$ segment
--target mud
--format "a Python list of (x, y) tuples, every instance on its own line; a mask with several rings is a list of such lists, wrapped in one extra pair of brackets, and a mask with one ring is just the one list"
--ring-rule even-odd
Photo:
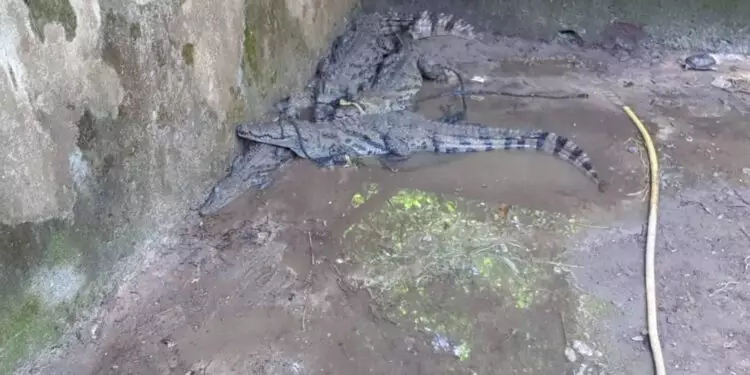
[[(652, 372), (645, 328), (643, 264), (647, 181), (646, 155), (637, 131), (619, 106), (625, 102), (643, 118), (658, 144), (663, 171), (657, 266), (661, 335), (670, 374), (750, 374), (746, 353), (750, 352), (750, 238), (747, 212), (750, 206), (750, 130), (742, 119), (748, 106), (745, 93), (720, 89), (710, 85), (722, 72), (683, 72), (670, 54), (658, 60), (625, 59), (600, 50), (499, 38), (484, 45), (446, 39), (426, 43), (424, 48), (455, 63), (466, 75), (486, 77), (475, 88), (520, 93), (547, 92), (585, 92), (586, 99), (546, 99), (491, 95), (471, 98), (469, 120), (510, 127), (537, 127), (570, 136), (585, 149), (611, 187), (603, 195), (580, 171), (550, 156), (526, 152), (502, 152), (433, 159), (424, 166), (393, 174), (375, 166), (321, 170), (301, 160), (279, 173), (274, 187), (243, 197), (212, 218), (186, 217), (184, 229), (164, 246), (154, 246), (141, 273), (125, 281), (91, 321), (39, 362), (27, 365), (24, 373), (65, 374), (525, 374), (648, 374)], [(441, 116), (440, 106), (457, 104), (457, 98), (445, 96), (420, 102), (420, 111), (433, 118)], [(446, 91), (444, 87), (427, 85), (420, 97)]]

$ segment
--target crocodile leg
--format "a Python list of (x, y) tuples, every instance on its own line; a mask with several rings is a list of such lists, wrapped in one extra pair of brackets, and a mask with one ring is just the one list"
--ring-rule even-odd
[(388, 134), (383, 136), (383, 140), (387, 150), (390, 150), (389, 154), (379, 157), (378, 159), (383, 166), (393, 172), (398, 171), (409, 159), (411, 152), (408, 143), (398, 137), (394, 137)]

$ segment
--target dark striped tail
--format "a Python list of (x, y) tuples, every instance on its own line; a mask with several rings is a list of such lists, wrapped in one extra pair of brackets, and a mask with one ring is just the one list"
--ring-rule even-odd
[(427, 11), (423, 11), (417, 18), (411, 28), (410, 33), (415, 40), (438, 36), (452, 36), (469, 39), (476, 39), (476, 34), (473, 26), (460, 19), (455, 19), (453, 15), (446, 14), (442, 13), (438, 14), (432, 14)]
[(424, 143), (425, 150), (431, 148), (436, 152), (451, 154), (457, 153), (503, 150), (512, 150), (533, 149), (547, 153), (569, 162), (581, 170), (597, 184), (600, 191), (605, 192), (608, 186), (606, 182), (601, 181), (588, 156), (581, 148), (567, 138), (550, 132), (540, 131), (533, 131), (529, 132), (512, 129), (505, 129), (480, 127), (476, 129), (476, 136), (459, 136), (440, 134), (433, 135), (432, 144)]
[(419, 15), (390, 11), (382, 15), (380, 14), (375, 14), (376, 17), (380, 17), (379, 22), (380, 22), (379, 29), (379, 35), (384, 36), (388, 36), (405, 32), (409, 30), (419, 19)]
[(422, 39), (437, 36), (454, 36), (469, 39), (476, 39), (476, 34), (473, 26), (460, 19), (454, 19), (454, 16), (442, 13), (438, 14), (433, 14), (425, 10), (419, 14), (405, 14), (394, 12), (389, 12), (382, 16), (380, 28), (381, 35), (391, 35), (403, 32), (408, 32), (414, 40)]
[(566, 137), (560, 136), (554, 133), (548, 132), (541, 132), (533, 137), (537, 149), (546, 153), (554, 155), (569, 162), (583, 171), (597, 184), (600, 191), (602, 192), (606, 191), (608, 187), (608, 183), (601, 180), (589, 157), (582, 148)]

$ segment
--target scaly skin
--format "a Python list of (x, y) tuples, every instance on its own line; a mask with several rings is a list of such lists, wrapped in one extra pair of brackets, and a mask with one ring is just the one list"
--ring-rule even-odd
[[(469, 39), (477, 39), (473, 27), (460, 20), (454, 20), (452, 16), (443, 14), (434, 16), (425, 10), (421, 14), (377, 13), (363, 15), (350, 24), (346, 32), (335, 40), (330, 53), (321, 63), (313, 86), (301, 95), (304, 99), (296, 98), (279, 109), (289, 117), (296, 119), (299, 109), (293, 102), (313, 102), (315, 107), (315, 121), (327, 121), (335, 118), (334, 112), (340, 99), (351, 99), (368, 90), (387, 90), (389, 84), (383, 85), (381, 79), (401, 70), (401, 65), (409, 67), (412, 63), (417, 64), (416, 56), (403, 57), (402, 53), (413, 54), (410, 47), (404, 48), (404, 44), (409, 44), (414, 41), (437, 36), (454, 36)], [(419, 65), (420, 73), (428, 78), (442, 75), (442, 71), (435, 73), (420, 61)], [(418, 78), (421, 86), (421, 74), (407, 73)], [(396, 82), (387, 77), (387, 82)]]
[[(299, 118), (299, 109), (314, 106), (317, 120), (352, 116), (357, 117), (365, 113), (378, 113), (411, 108), (411, 99), (421, 87), (423, 77), (430, 79), (438, 79), (444, 76), (445, 70), (416, 56), (411, 41), (437, 36), (449, 35), (475, 39), (474, 28), (460, 20), (454, 21), (452, 16), (441, 14), (432, 19), (432, 15), (425, 11), (418, 15), (406, 15), (394, 13), (365, 15), (350, 25), (348, 32), (337, 39), (328, 58), (324, 60), (319, 69), (320, 77), (302, 92), (294, 94), (276, 106), (277, 110), (288, 118)], [(245, 151), (233, 160), (231, 172), (214, 187), (199, 211), (201, 215), (212, 215), (238, 197), (253, 189), (263, 189), (272, 183), (271, 173), (286, 165), (293, 158), (291, 150), (262, 143), (249, 145)], [(351, 93), (363, 101), (365, 107), (338, 106), (338, 101)], [(463, 117), (454, 116), (443, 119), (452, 122)], [(368, 88), (367, 95), (361, 96), (362, 90)]]
[(208, 216), (213, 215), (235, 199), (254, 189), (262, 190), (272, 183), (271, 174), (287, 165), (295, 157), (291, 150), (267, 144), (253, 142), (248, 144), (245, 150), (233, 160), (230, 173), (216, 184), (203, 204), (197, 212), (202, 216)]
[[(213, 215), (234, 200), (250, 191), (266, 189), (272, 182), (272, 174), (290, 163), (294, 156), (293, 152), (287, 148), (279, 147), (269, 144), (253, 142), (242, 140), (248, 143), (242, 153), (234, 158), (232, 163), (230, 173), (217, 183), (211, 191), (208, 197), (198, 211), (201, 216), (209, 216)], [(391, 107), (390, 100), (376, 97), (367, 103), (373, 107), (363, 108), (364, 111), (372, 111), (372, 113), (382, 113), (381, 110)], [(455, 114), (445, 116), (437, 121), (449, 123), (455, 123), (466, 111), (465, 106), (459, 117)], [(356, 112), (351, 114), (352, 117), (359, 117), (364, 113), (352, 106)]]
[(314, 123), (283, 118), (273, 122), (245, 124), (237, 126), (237, 133), (240, 138), (287, 148), (300, 157), (312, 160), (320, 166), (340, 165), (353, 158), (372, 156), (388, 157), (401, 160), (416, 152), (456, 153), (500, 150), (533, 149), (553, 155), (569, 162), (580, 169), (596, 183), (601, 191), (605, 191), (608, 185), (600, 179), (588, 156), (582, 149), (567, 138), (546, 131), (497, 128), (476, 124), (449, 124), (428, 119), (414, 112), (400, 111), (381, 114), (367, 114), (359, 117), (342, 119), (324, 123)]

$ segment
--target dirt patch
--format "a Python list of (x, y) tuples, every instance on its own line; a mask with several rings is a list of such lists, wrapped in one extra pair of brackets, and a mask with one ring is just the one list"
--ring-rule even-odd
[[(747, 310), (750, 294), (750, 254), (747, 250), (750, 238), (746, 233), (748, 205), (743, 197), (749, 193), (747, 188), (739, 190), (720, 181), (688, 187), (665, 194), (661, 205), (660, 236), (657, 246), (658, 287), (661, 333), (666, 359), (672, 374), (747, 373), (749, 364), (745, 357), (750, 345)], [(613, 317), (603, 321), (604, 325), (596, 327), (603, 342), (624, 363), (628, 363), (621, 373), (631, 374), (648, 373), (651, 367), (645, 332), (645, 317), (643, 289), (643, 249), (645, 238), (640, 221), (619, 221), (619, 228), (590, 233), (570, 255), (570, 261), (586, 266), (575, 272), (580, 286), (612, 305)]]
[[(625, 102), (636, 110), (656, 137), (664, 170), (657, 266), (661, 325), (666, 357), (672, 374), (748, 373), (750, 365), (742, 354), (750, 352), (748, 310), (750, 268), (747, 171), (749, 129), (743, 122), (745, 94), (712, 88), (713, 72), (682, 72), (671, 55), (659, 61), (622, 60), (599, 50), (500, 38), (486, 45), (452, 40), (430, 41), (425, 48), (458, 65), (467, 75), (487, 78), (474, 88), (511, 92), (587, 92), (587, 99), (546, 99), (497, 95), (471, 97), (469, 120), (502, 126), (541, 128), (571, 137), (586, 150), (611, 187), (604, 195), (581, 172), (550, 156), (525, 152), (501, 152), (432, 159), (420, 167), (399, 173), (369, 167), (320, 170), (301, 160), (281, 172), (274, 187), (239, 199), (215, 217), (203, 220), (191, 216), (170, 246), (151, 252), (151, 263), (121, 287), (103, 307), (95, 324), (85, 327), (58, 352), (58, 360), (36, 363), (30, 373), (371, 374), (645, 374), (652, 373), (645, 332), (643, 265), (646, 158), (635, 129), (617, 103)], [(420, 102), (420, 111), (431, 117), (441, 116), (440, 105), (456, 104), (456, 98), (444, 96)], [(423, 99), (446, 89), (429, 85), (420, 95)]]

